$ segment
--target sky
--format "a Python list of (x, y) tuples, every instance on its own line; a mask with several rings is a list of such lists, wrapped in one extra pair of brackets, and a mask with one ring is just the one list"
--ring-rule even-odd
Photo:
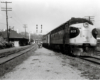
[[(8, 1), (13, 3), (8, 3), (8, 8), (12, 8), (12, 11), (8, 11), (8, 24), (11, 28), (14, 27), (14, 29), (20, 32), (24, 32), (25, 30), (24, 26), (26, 25), (26, 31), (32, 33), (36, 33), (36, 25), (38, 25), (38, 30), (37, 34), (44, 34), (48, 33), (49, 32), (63, 23), (67, 21), (72, 17), (76, 17), (86, 18), (88, 16), (93, 16), (94, 20), (94, 26), (95, 24), (96, 28), (100, 28), (100, 0), (0, 0), (0, 2)], [(6, 24), (6, 15), (5, 11), (1, 11), (2, 10), (1, 8), (4, 7), (5, 7), (5, 3), (0, 3), (0, 25), (0, 30), (5, 29), (7, 29)], [(41, 24), (42, 26), (42, 33), (41, 32)]]

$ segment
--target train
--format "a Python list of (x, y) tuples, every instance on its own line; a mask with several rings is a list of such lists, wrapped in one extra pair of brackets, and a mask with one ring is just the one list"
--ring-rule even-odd
[(94, 25), (91, 21), (84, 18), (74, 18), (74, 17), (70, 19), (64, 23), (54, 29), (45, 35), (43, 35), (43, 47), (49, 48), (51, 49), (60, 51), (65, 54), (73, 55), (78, 56), (82, 55), (82, 52), (87, 52), (90, 50), (88, 49), (95, 50), (95, 48), (97, 44), (97, 35), (98, 33), (95, 26)]

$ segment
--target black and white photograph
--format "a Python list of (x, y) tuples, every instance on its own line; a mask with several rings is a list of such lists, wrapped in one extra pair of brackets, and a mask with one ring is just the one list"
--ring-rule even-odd
[(0, 80), (100, 80), (100, 0), (0, 0)]

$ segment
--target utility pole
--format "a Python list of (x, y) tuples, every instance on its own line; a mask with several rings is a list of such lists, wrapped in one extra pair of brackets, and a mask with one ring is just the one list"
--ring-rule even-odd
[(25, 32), (25, 38), (26, 36), (26, 30), (27, 26), (28, 25), (24, 24)]
[(6, 8), (2, 8), (1, 7), (2, 11), (6, 11), (6, 19), (7, 31), (7, 40), (9, 44), (9, 36), (8, 23), (8, 11), (13, 11), (11, 9), (13, 8), (7, 8), (7, 4), (9, 3), (13, 3), (11, 2), (9, 2), (5, 1), (7, 2), (2, 2), (0, 3), (5, 3), (6, 4)]

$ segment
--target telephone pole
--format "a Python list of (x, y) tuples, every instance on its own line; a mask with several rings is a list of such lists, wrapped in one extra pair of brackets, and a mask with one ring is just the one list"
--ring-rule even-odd
[(9, 3), (13, 3), (11, 2), (9, 2), (5, 1), (7, 2), (2, 2), (0, 3), (5, 3), (6, 4), (6, 8), (2, 8), (1, 7), (2, 11), (6, 11), (6, 19), (7, 31), (7, 40), (9, 44), (9, 36), (8, 23), (8, 11), (13, 11), (11, 9), (13, 8), (7, 8), (7, 4)]
[(26, 28), (27, 28), (26, 24), (24, 24), (25, 32), (25, 38), (26, 36)]

